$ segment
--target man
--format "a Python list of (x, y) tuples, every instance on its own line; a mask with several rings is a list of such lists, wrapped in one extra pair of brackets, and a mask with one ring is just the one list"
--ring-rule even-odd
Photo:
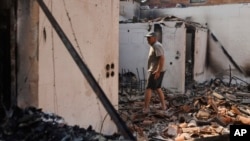
[(150, 32), (144, 37), (147, 37), (148, 45), (149, 43), (150, 47), (148, 59), (148, 75), (145, 94), (145, 99), (144, 104), (143, 113), (148, 113), (149, 111), (149, 106), (151, 98), (152, 92), (153, 91), (155, 91), (158, 95), (159, 96), (162, 108), (162, 110), (166, 110), (165, 98), (162, 90), (161, 87), (162, 82), (164, 74), (166, 69), (165, 67), (165, 63), (164, 50), (161, 43), (157, 40), (157, 37), (155, 32)]

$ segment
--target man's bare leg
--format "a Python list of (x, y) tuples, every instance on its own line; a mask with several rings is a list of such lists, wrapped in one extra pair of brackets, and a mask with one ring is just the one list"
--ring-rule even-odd
[(146, 89), (145, 93), (144, 106), (143, 111), (144, 113), (148, 113), (149, 111), (149, 106), (152, 93), (152, 90), (150, 89)]
[(161, 88), (159, 88), (156, 90), (158, 95), (159, 96), (162, 107), (162, 110), (166, 110), (167, 106), (166, 108), (165, 97), (163, 91), (162, 92)]

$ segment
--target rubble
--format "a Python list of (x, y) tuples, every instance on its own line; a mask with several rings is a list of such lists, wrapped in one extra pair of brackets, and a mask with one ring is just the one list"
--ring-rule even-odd
[(241, 124), (250, 125), (250, 116), (249, 97), (250, 95), (249, 86), (246, 82), (242, 83), (237, 82), (234, 84), (228, 84), (217, 77), (216, 79), (199, 84), (195, 83), (189, 84), (185, 94), (177, 94), (164, 89), (165, 98), (168, 109), (164, 111), (160, 109), (160, 102), (156, 94), (152, 94), (152, 97), (150, 105), (150, 111), (147, 115), (142, 113), (143, 101), (144, 94), (139, 89), (136, 93), (134, 89), (132, 93), (120, 92), (119, 101), (119, 114), (127, 116), (122, 116), (123, 120), (128, 124), (134, 134), (136, 134), (145, 138), (150, 141), (162, 141), (167, 140), (175, 141), (194, 140), (198, 141), (200, 140), (204, 141), (229, 140), (230, 129), (230, 125)]
[[(161, 104), (156, 94), (153, 94), (150, 105), (150, 112), (145, 114), (141, 111), (144, 103), (144, 95), (142, 91), (137, 89), (123, 91), (119, 93), (119, 107), (118, 112), (120, 116), (126, 123), (130, 130), (137, 139), (139, 141), (214, 141), (229, 140), (230, 129), (230, 125), (250, 125), (250, 109), (248, 101), (247, 103), (250, 94), (249, 89), (249, 85), (244, 85), (239, 83), (228, 85), (225, 82), (214, 80), (200, 84), (193, 83), (184, 94), (179, 94), (173, 93), (167, 89), (163, 89), (165, 96), (168, 109), (166, 110), (161, 110)], [(123, 138), (118, 132), (113, 135), (104, 135), (93, 130), (91, 126), (86, 129), (80, 127), (76, 125), (74, 126), (67, 125), (61, 117), (51, 113), (46, 113), (42, 112), (42, 109), (37, 109), (33, 107), (22, 109), (15, 107), (7, 111), (6, 111), (4, 118), (0, 122), (0, 140), (7, 141), (18, 141), (22, 140), (29, 141), (82, 141), (86, 140), (91, 141), (103, 141), (122, 140)]]
[(80, 127), (76, 125), (72, 126), (66, 124), (62, 117), (56, 115), (51, 113), (46, 113), (42, 112), (42, 109), (37, 109), (33, 107), (29, 107), (25, 109), (21, 109), (17, 107), (15, 107), (6, 112), (6, 116), (1, 120), (0, 125), (0, 140), (3, 141), (108, 141), (117, 140), (121, 137), (117, 134), (111, 135), (105, 135), (98, 133), (92, 129), (92, 126), (90, 126), (86, 129)]

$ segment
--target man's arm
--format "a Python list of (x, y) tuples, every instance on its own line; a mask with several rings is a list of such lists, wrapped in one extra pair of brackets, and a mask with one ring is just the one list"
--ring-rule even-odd
[(165, 59), (164, 55), (160, 55), (162, 56), (159, 56), (159, 59), (158, 66), (155, 72), (154, 71), (155, 77), (156, 80), (160, 75), (160, 71), (161, 73), (164, 63)]

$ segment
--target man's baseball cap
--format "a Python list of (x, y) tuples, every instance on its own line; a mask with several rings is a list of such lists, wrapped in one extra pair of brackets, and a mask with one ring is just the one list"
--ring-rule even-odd
[(154, 32), (150, 32), (146, 34), (145, 37), (156, 37), (156, 33)]

